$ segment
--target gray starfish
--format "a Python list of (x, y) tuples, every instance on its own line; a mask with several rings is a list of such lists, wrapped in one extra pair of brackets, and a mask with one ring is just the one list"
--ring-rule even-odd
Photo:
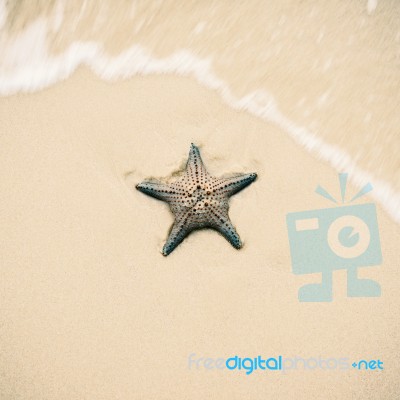
[(192, 230), (204, 228), (211, 228), (218, 231), (237, 249), (242, 248), (242, 243), (229, 218), (228, 212), (229, 206), (228, 201), (229, 197), (240, 191), (254, 181), (258, 177), (256, 173), (245, 174), (227, 178), (215, 178), (209, 175), (201, 159), (199, 149), (192, 143), (184, 175), (174, 183), (168, 184), (152, 181), (145, 181), (135, 186), (139, 191), (168, 203), (175, 217), (175, 220), (163, 249), (162, 253), (165, 257), (172, 252)]

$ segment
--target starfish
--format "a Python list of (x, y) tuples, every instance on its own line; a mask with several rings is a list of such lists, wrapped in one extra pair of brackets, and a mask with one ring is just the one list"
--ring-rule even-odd
[(231, 222), (228, 213), (229, 205), (228, 201), (229, 197), (235, 194), (253, 182), (258, 177), (256, 173), (244, 174), (226, 178), (214, 178), (207, 172), (200, 155), (199, 149), (192, 143), (189, 153), (189, 157), (183, 175), (175, 182), (168, 184), (157, 181), (145, 181), (135, 186), (138, 190), (150, 196), (168, 203), (172, 212), (175, 216), (175, 220), (162, 251), (163, 256), (167, 256), (180, 244), (189, 233), (197, 229), (208, 228), (216, 230), (221, 234), (237, 249), (243, 247), (239, 236)]

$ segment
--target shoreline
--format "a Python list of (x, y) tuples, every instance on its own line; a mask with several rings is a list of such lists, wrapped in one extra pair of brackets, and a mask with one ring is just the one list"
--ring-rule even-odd
[[(400, 11), (400, 7), (391, 7), (348, 5), (354, 14), (354, 20), (344, 18), (341, 31), (331, 24), (331, 20), (347, 8), (329, 6), (331, 15), (317, 4), (310, 9), (298, 8), (305, 21), (314, 21), (319, 15), (327, 17), (325, 24), (337, 35), (328, 35), (312, 26), (305, 41), (291, 33), (290, 24), (301, 22), (295, 11), (272, 5), (258, 16), (250, 14), (251, 4), (242, 22), (237, 19), (240, 8), (231, 11), (231, 16), (238, 24), (238, 31), (229, 25), (226, 33), (214, 31), (228, 42), (225, 50), (218, 41), (210, 43), (214, 25), (224, 8), (213, 10), (197, 6), (198, 16), (185, 20), (184, 15), (173, 15), (182, 23), (180, 35), (165, 35), (167, 47), (161, 50), (153, 30), (159, 29), (156, 22), (169, 27), (168, 9), (161, 5), (156, 7), (156, 20), (138, 26), (133, 36), (129, 34), (129, 27), (142, 20), (147, 21), (148, 10), (134, 7), (117, 21), (125, 28), (115, 33), (114, 17), (109, 21), (110, 31), (99, 32), (97, 19), (107, 11), (89, 1), (79, 12), (56, 5), (43, 6), (40, 13), (34, 17), (25, 4), (17, 15), (15, 10), (9, 10), (14, 24), (4, 23), (5, 29), (1, 37), (0, 90), (4, 95), (39, 90), (71, 77), (79, 67), (89, 68), (101, 79), (113, 81), (140, 76), (171, 74), (190, 77), (213, 91), (217, 91), (228, 105), (239, 110), (244, 110), (266, 121), (275, 123), (294, 140), (317, 157), (329, 162), (339, 172), (348, 172), (353, 183), (360, 187), (370, 181), (375, 187), (373, 197), (383, 205), (396, 222), (400, 222), (400, 177), (396, 160), (398, 147), (397, 132), (400, 120), (395, 111), (396, 97), (400, 95), (395, 89), (400, 78), (392, 62), (399, 49), (400, 33), (391, 35), (385, 23), (392, 25), (391, 13)], [(302, 57), (308, 46), (314, 49), (316, 59)], [(121, 46), (111, 46), (108, 37), (115, 34)], [(245, 47), (245, 41), (239, 34), (241, 28), (251, 40)], [(251, 69), (245, 62), (250, 58), (249, 49), (255, 58)], [(378, 44), (384, 39), (388, 45), (383, 48)], [(208, 22), (198, 22), (201, 14)], [(292, 48), (286, 48), (291, 41), (297, 45)], [(267, 56), (273, 49), (277, 57)], [(370, 64), (369, 71), (362, 68), (366, 63)], [(336, 62), (332, 54), (336, 54), (341, 63)], [(387, 100), (386, 104), (379, 101), (384, 96)], [(264, 37), (265, 43), (257, 37)]]
[[(190, 1), (177, 7), (175, 0), (141, 2), (51, 1), (6, 3), (0, 0), (0, 90), (15, 89), (15, 95), (0, 96), (0, 211), (0, 282), (1, 398), (42, 400), (109, 399), (234, 399), (395, 398), (400, 389), (396, 365), (400, 339), (399, 255), (400, 225), (377, 200), (378, 196), (398, 217), (400, 204), (399, 136), (400, 116), (394, 109), (400, 102), (398, 60), (400, 2), (284, 1), (261, 5), (259, 1), (237, 2)], [(150, 177), (166, 182), (175, 181), (187, 162), (191, 142), (197, 144), (208, 173), (215, 178), (255, 172), (258, 179), (229, 199), (229, 217), (244, 246), (238, 250), (211, 228), (192, 232), (167, 258), (161, 253), (175, 219), (167, 203), (142, 194), (134, 187)], [(288, 373), (260, 373), (265, 364), (262, 354), (287, 356)], [(216, 357), (232, 359), (236, 354), (239, 370), (209, 371), (206, 366)], [(310, 369), (317, 363), (335, 365), (345, 357), (347, 370)], [(366, 174), (376, 177), (375, 188), (360, 190), (370, 178)], [(21, 87), (40, 89), (42, 83), (48, 86), (31, 93), (20, 93)], [(378, 184), (389, 181), (392, 192)]]

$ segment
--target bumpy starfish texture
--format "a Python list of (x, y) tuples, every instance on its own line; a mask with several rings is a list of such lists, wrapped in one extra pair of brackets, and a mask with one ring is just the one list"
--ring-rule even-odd
[(175, 216), (175, 220), (163, 249), (162, 253), (165, 257), (174, 250), (191, 231), (203, 228), (212, 228), (219, 232), (237, 249), (242, 248), (242, 242), (230, 220), (228, 213), (229, 205), (228, 201), (229, 197), (235, 194), (253, 182), (258, 177), (256, 173), (243, 174), (228, 178), (215, 178), (209, 175), (201, 159), (199, 149), (192, 143), (184, 175), (174, 183), (168, 184), (152, 181), (145, 181), (135, 186), (139, 191), (168, 203), (172, 212)]

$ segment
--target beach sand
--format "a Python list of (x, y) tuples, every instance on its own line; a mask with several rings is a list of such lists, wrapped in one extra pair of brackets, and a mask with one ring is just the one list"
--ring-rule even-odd
[[(295, 275), (292, 271), (286, 219), (287, 213), (339, 206), (314, 192), (319, 184), (340, 200), (338, 172), (349, 172), (347, 202), (368, 182), (346, 169), (332, 166), (336, 161), (311, 146), (304, 146), (281, 125), (282, 119), (261, 118), (244, 106), (229, 107), (224, 90), (212, 90), (190, 74), (127, 74), (126, 79), (100, 79), (101, 73), (81, 66), (66, 79), (29, 94), (26, 87), (0, 97), (0, 206), (0, 270), (0, 394), (2, 399), (256, 399), (396, 399), (400, 394), (398, 351), (400, 347), (399, 246), (400, 228), (394, 215), (399, 208), (395, 197), (370, 193), (351, 204), (376, 203), (383, 262), (378, 266), (359, 268), (359, 276), (376, 280), (383, 288), (380, 298), (347, 298), (345, 269), (333, 272), (333, 301), (325, 303), (298, 302), (299, 287), (321, 281), (321, 274)], [(362, 47), (354, 62), (338, 57), (338, 69), (330, 73), (338, 78), (336, 100), (325, 109), (307, 114), (307, 105), (300, 100), (305, 91), (316, 102), (326, 89), (307, 65), (295, 63), (279, 71), (290, 51), (286, 49), (267, 75), (245, 74), (246, 65), (240, 63), (223, 71), (223, 64), (215, 63), (216, 76), (223, 76), (232, 88), (231, 96), (239, 99), (258, 88), (268, 88), (278, 98), (280, 110), (321, 139), (347, 152), (362, 171), (389, 184), (395, 195), (398, 185), (398, 115), (390, 113), (400, 92), (393, 90), (400, 77), (391, 64), (385, 71), (391, 79), (374, 100), (376, 116), (369, 117), (369, 140), (362, 132), (364, 114), (354, 112), (362, 99), (379, 87), (375, 80), (356, 81), (357, 67), (369, 57), (367, 48)], [(230, 199), (230, 217), (245, 245), (238, 251), (212, 229), (194, 232), (166, 258), (160, 253), (174, 219), (167, 204), (135, 191), (135, 185), (145, 179), (170, 177), (184, 168), (191, 142), (199, 146), (204, 163), (212, 175), (257, 172), (258, 180)], [(263, 357), (348, 359), (349, 369), (305, 369), (301, 367), (285, 371), (257, 371), (206, 369), (201, 359), (235, 357)], [(175, 32), (176, 43), (160, 51), (154, 43), (163, 32), (151, 35), (144, 24), (142, 42), (158, 57), (166, 57), (181, 46), (178, 41), (189, 36)], [(352, 19), (362, 18), (369, 24), (374, 10), (372, 1), (363, 18), (356, 5), (344, 17), (343, 35), (349, 33)], [(232, 12), (233, 20), (249, 21), (262, 22), (254, 2), (249, 5), (247, 14), (239, 7)], [(384, 370), (357, 370), (349, 364), (362, 359), (383, 361)], [(296, 18), (288, 3), (270, 10), (274, 20)], [(210, 49), (223, 48), (230, 27), (228, 18), (212, 44), (206, 42)], [(175, 11), (177, 24), (202, 7), (191, 4), (186, 11)], [(389, 1), (386, 7), (377, 7), (380, 27), (395, 6)], [(230, 5), (223, 2), (213, 15), (215, 25)], [(324, 14), (329, 26), (334, 26), (339, 8), (331, 8), (332, 15)], [(196, 26), (199, 34), (208, 27), (193, 17), (187, 29)], [(296, 85), (287, 81), (288, 76), (305, 76)], [(385, 47), (383, 66), (395, 49)], [(340, 62), (354, 72), (346, 80)], [(379, 39), (369, 51), (379, 55)], [(53, 45), (61, 52), (65, 45), (60, 41)], [(117, 17), (122, 21), (127, 17), (121, 10)], [(163, 16), (150, 8), (156, 19)], [(11, 82), (9, 74), (0, 83)], [(346, 121), (348, 132), (340, 132)], [(251, 62), (251, 53), (242, 58)], [(380, 71), (379, 61), (372, 71)], [(330, 33), (331, 45), (337, 38)], [(305, 30), (308, 22), (300, 18)], [(16, 30), (26, 27), (15, 23)]]
[[(308, 154), (279, 129), (245, 113), (229, 109), (218, 97), (189, 79), (171, 76), (139, 78), (111, 84), (102, 82), (82, 68), (71, 79), (34, 95), (20, 95), (3, 99), (0, 118), (6, 122), (2, 134), (2, 282), (2, 389), (4, 398), (61, 399), (83, 398), (255, 398), (391, 398), (390, 393), (398, 393), (399, 304), (398, 261), (399, 228), (378, 206), (378, 215), (384, 261), (380, 267), (360, 268), (360, 276), (378, 280), (383, 290), (382, 298), (346, 298), (346, 272), (334, 272), (334, 301), (330, 303), (299, 303), (296, 293), (301, 285), (320, 281), (319, 275), (292, 275), (285, 219), (288, 212), (330, 207), (329, 201), (313, 193), (319, 183), (339, 198), (337, 171)], [(134, 185), (147, 177), (165, 177), (184, 166), (191, 141), (200, 146), (204, 162), (212, 174), (257, 171), (260, 177), (248, 188), (232, 198), (230, 216), (245, 244), (238, 252), (217, 233), (209, 230), (194, 233), (166, 258), (160, 252), (173, 219), (166, 204), (134, 191)], [(193, 352), (196, 358), (284, 354), (288, 357), (365, 358), (384, 359), (385, 371), (305, 371), (237, 373), (188, 366), (188, 357)], [(356, 188), (349, 186), (349, 193), (356, 193)], [(358, 203), (371, 201), (367, 196)]]

